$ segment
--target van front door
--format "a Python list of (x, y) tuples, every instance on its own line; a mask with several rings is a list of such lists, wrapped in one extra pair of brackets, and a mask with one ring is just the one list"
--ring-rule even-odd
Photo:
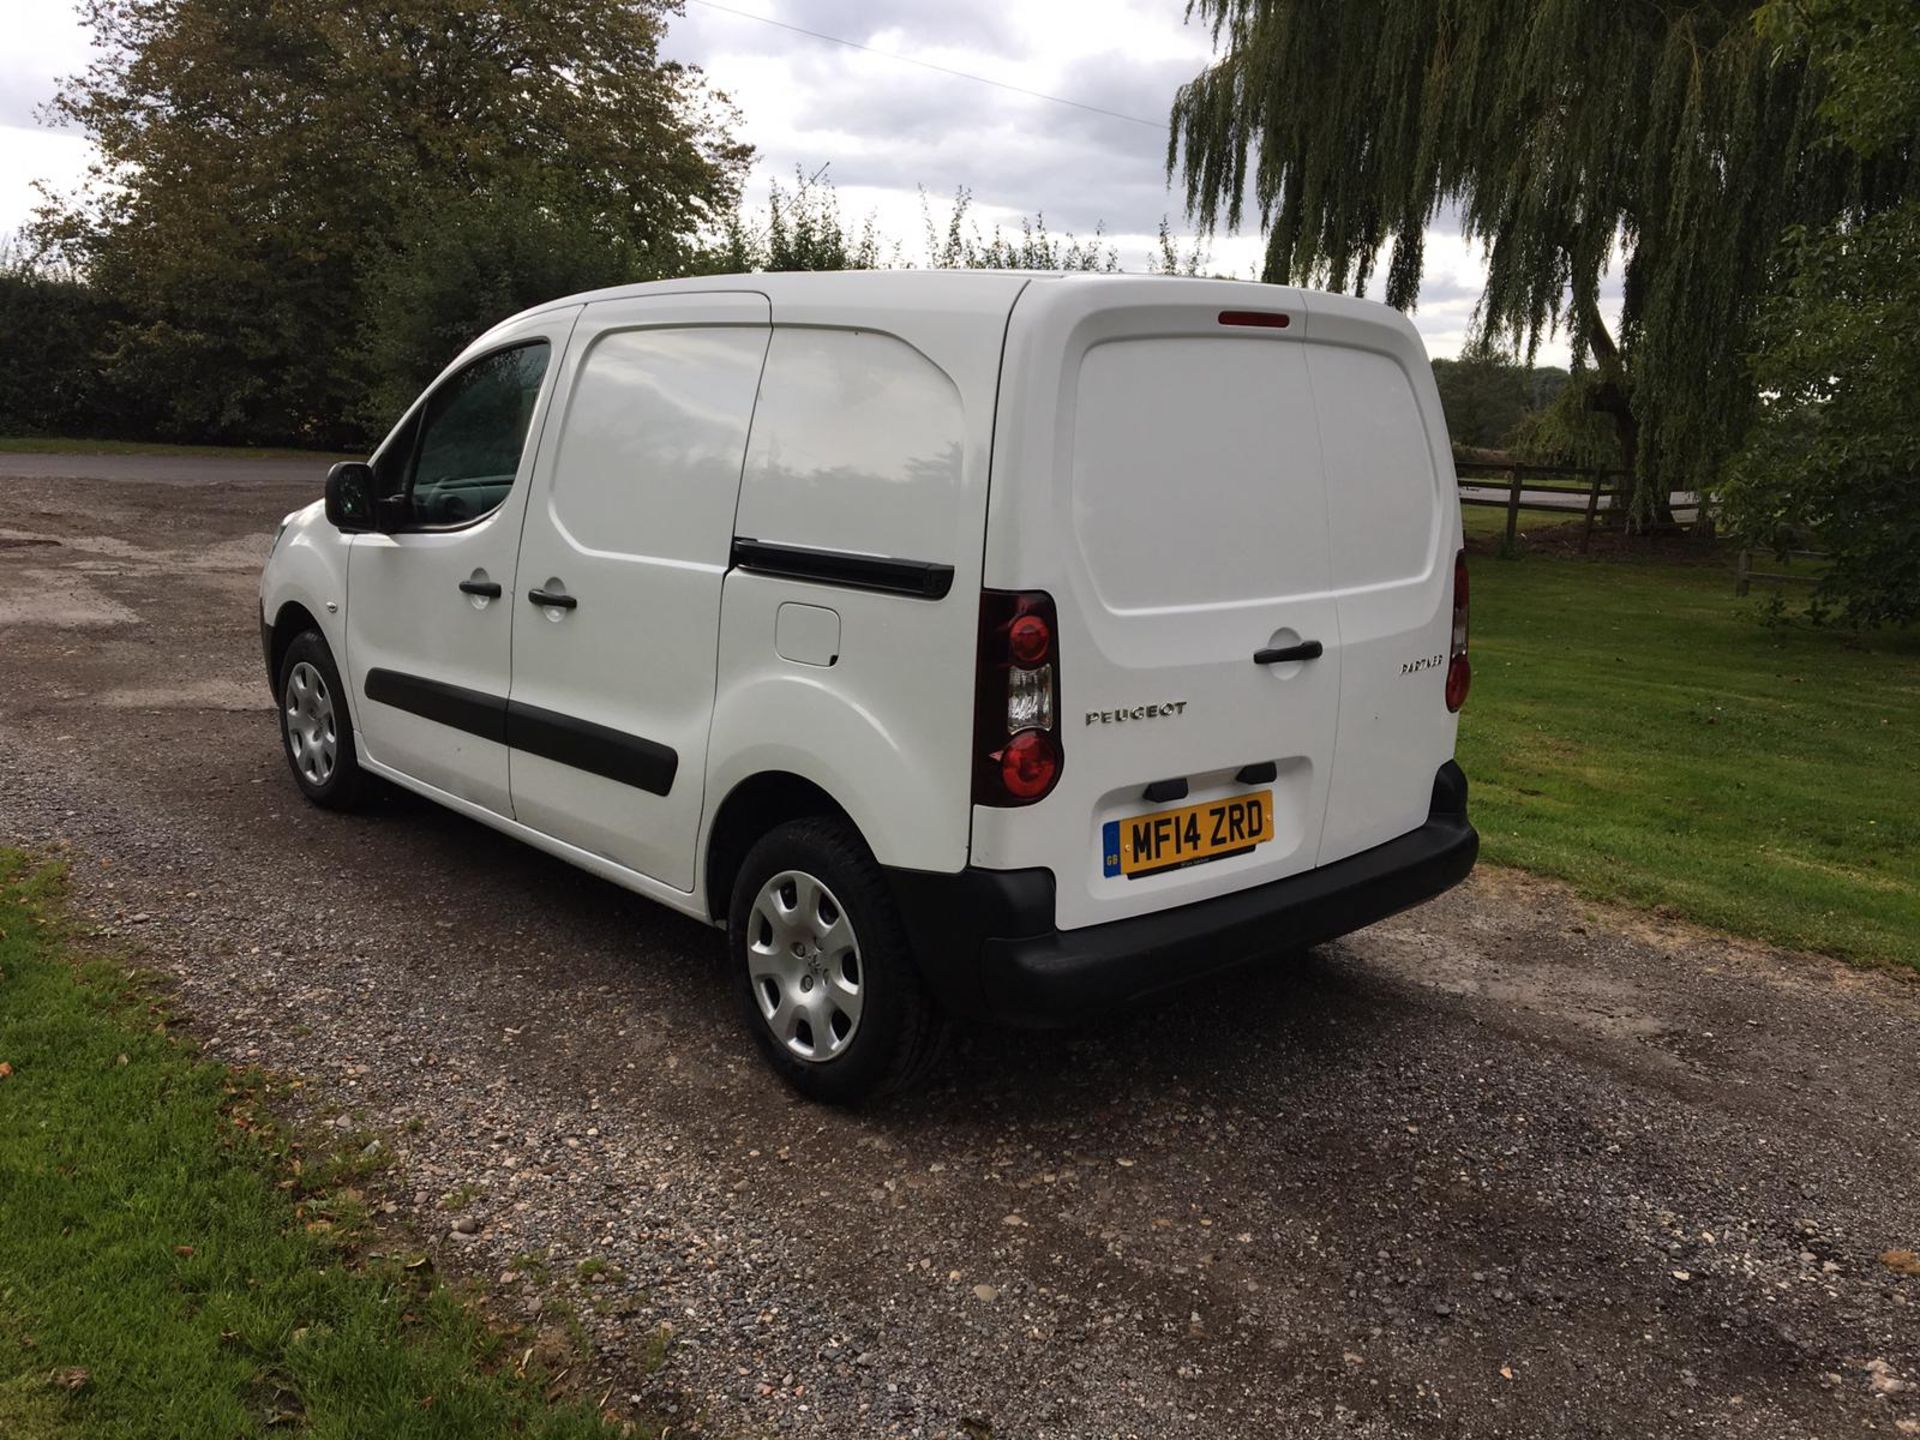
[(770, 303), (758, 293), (707, 293), (594, 303), (583, 311), (557, 382), (555, 422), (548, 426), (524, 525), (512, 619), (512, 675), (508, 717), (511, 795), (517, 820), (549, 835), (683, 891), (691, 891), (713, 701), (721, 587), (728, 568), (742, 464), (770, 327)]
[(373, 458), (389, 531), (354, 536), (349, 556), (346, 659), (364, 758), (440, 791), (502, 815), (510, 814), (504, 721), (510, 665), (510, 620), (515, 560), (530, 477), (533, 444), (575, 307), (529, 319), (434, 385)]

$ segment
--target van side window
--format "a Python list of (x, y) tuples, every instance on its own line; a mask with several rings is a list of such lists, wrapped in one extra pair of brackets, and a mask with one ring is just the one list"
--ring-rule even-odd
[(408, 488), (413, 524), (433, 528), (469, 524), (496, 509), (511, 491), (550, 353), (547, 341), (536, 341), (484, 355), (447, 379), (429, 396), (423, 411)]

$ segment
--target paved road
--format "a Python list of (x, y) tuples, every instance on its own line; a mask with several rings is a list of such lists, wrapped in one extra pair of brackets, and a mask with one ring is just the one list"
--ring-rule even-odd
[[(0, 834), (70, 847), (79, 902), (179, 978), (181, 1003), (214, 1054), (310, 1076), (309, 1096), (383, 1129), (399, 1152), (403, 1209), (447, 1267), (488, 1284), (500, 1315), (545, 1326), (569, 1299), (590, 1331), (613, 1403), (671, 1410), (676, 1434), (1106, 1436), (1815, 1436), (1905, 1433), (1919, 1413), (1920, 1286), (1876, 1257), (1920, 1246), (1919, 987), (1582, 904), (1552, 886), (1501, 873), (1341, 943), (1166, 1000), (1149, 1012), (1060, 1037), (972, 1031), (927, 1091), (854, 1117), (798, 1104), (765, 1073), (734, 1026), (718, 937), (474, 825), (405, 798), (348, 818), (303, 805), (279, 756), (253, 628), (253, 582), (272, 521), (318, 489), (312, 470), (271, 475), (202, 463), (191, 480), (19, 478), (0, 486)], [(453, 1239), (440, 1196), (474, 1189), (479, 1237)], [(502, 1274), (528, 1251), (549, 1256), (550, 1290)], [(575, 1278), (590, 1257), (618, 1271), (597, 1284)], [(664, 1367), (648, 1360), (661, 1325), (672, 1327)]]

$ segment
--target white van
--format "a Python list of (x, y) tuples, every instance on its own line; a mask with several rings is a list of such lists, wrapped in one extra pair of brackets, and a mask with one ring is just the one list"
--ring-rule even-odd
[(1469, 676), (1460, 511), (1438, 395), (1417, 332), (1391, 308), (1292, 288), (1195, 279), (894, 271), (699, 278), (578, 295), (509, 319), (475, 342), (414, 405), (367, 464), (336, 465), (320, 502), (284, 521), (261, 581), (263, 642), (293, 777), (316, 804), (347, 807), (377, 775), (726, 931), (743, 1015), (774, 1068), (811, 1097), (844, 1102), (909, 1079), (931, 1056), (945, 1014), (1056, 1024), (1226, 966), (1332, 938), (1436, 894), (1466, 876), (1478, 850), (1453, 743)]

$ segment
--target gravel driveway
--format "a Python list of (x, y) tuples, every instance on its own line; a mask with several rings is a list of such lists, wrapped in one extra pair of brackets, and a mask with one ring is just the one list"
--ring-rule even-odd
[[(390, 1134), (416, 1214), (444, 1264), (496, 1286), (509, 1313), (573, 1296), (616, 1391), (674, 1415), (676, 1434), (1100, 1436), (1809, 1436), (1920, 1433), (1920, 1282), (1879, 1257), (1920, 1247), (1920, 986), (1590, 906), (1551, 886), (1495, 871), (1416, 913), (1082, 1034), (966, 1033), (930, 1090), (853, 1117), (798, 1104), (760, 1065), (732, 1019), (719, 936), (463, 820), (399, 796), (369, 816), (335, 817), (303, 804), (280, 758), (254, 630), (254, 582), (274, 519), (317, 493), (324, 465), (196, 462), (198, 478), (115, 460), (0, 458), (0, 835), (71, 844), (79, 902), (179, 977), (183, 1005), (214, 1054), (308, 1075), (319, 1095)], [(470, 1196), (478, 1234), (452, 1236), (447, 1194)], [(510, 1264), (528, 1253), (547, 1257), (545, 1299)]]

